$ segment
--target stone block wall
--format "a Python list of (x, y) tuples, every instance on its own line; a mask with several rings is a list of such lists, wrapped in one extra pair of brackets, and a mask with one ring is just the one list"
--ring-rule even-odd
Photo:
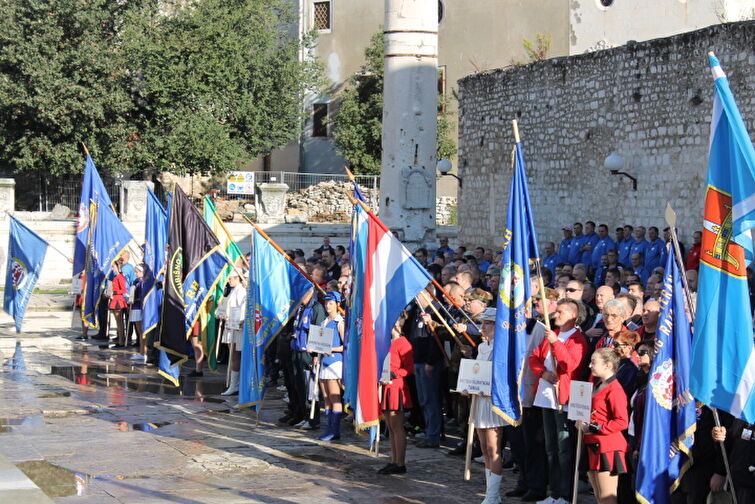
[[(518, 121), (527, 167), (530, 196), (540, 242), (561, 240), (561, 226), (588, 219), (614, 227), (625, 224), (665, 227), (664, 210), (668, 201), (676, 209), (682, 242), (690, 243), (692, 231), (701, 229), (713, 87), (706, 55), (712, 49), (719, 56), (749, 131), (755, 133), (755, 22), (719, 25), (684, 34), (571, 57), (553, 59), (529, 65), (469, 76), (459, 81), (459, 163), (463, 186), (459, 200), (459, 242), (463, 244), (501, 244), (511, 175), (512, 118)], [(612, 152), (617, 152), (626, 160), (624, 170), (638, 179), (638, 191), (633, 191), (630, 179), (610, 174), (602, 162)]]

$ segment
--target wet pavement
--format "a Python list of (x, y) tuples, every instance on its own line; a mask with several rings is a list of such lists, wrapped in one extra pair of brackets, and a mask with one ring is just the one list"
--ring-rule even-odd
[[(235, 400), (218, 395), (224, 388), (225, 368), (196, 380), (184, 377), (192, 367), (184, 367), (180, 387), (174, 387), (156, 373), (154, 367), (131, 361), (132, 351), (102, 348), (93, 344), (74, 342), (69, 317), (35, 317), (19, 339), (11, 331), (10, 317), (0, 317), (0, 346), (5, 358), (0, 370), (0, 452), (56, 503), (98, 504), (121, 503), (322, 503), (350, 502), (371, 503), (441, 503), (480, 502), (484, 496), (484, 472), (480, 464), (474, 464), (472, 481), (462, 481), (463, 459), (445, 454), (458, 438), (453, 432), (442, 449), (419, 449), (408, 443), (406, 475), (380, 477), (375, 472), (389, 461), (384, 454), (374, 458), (367, 450), (367, 440), (354, 434), (350, 424), (344, 423), (342, 441), (331, 443), (316, 441), (317, 431), (301, 431), (275, 424), (285, 408), (281, 392), (270, 388), (260, 415), (232, 408)], [(513, 489), (516, 474), (506, 471), (502, 491)]]

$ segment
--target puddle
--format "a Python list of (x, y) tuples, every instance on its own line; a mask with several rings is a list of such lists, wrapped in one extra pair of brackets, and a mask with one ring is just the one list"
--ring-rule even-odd
[(15, 418), (0, 418), (0, 433), (8, 432), (13, 430), (11, 426), (39, 425), (44, 425), (44, 419), (43, 415), (30, 415), (25, 417)]
[(13, 370), (24, 370), (26, 369), (24, 357), (20, 341), (17, 341), (14, 353), (12, 357), (8, 359), (5, 365), (9, 367)]
[(84, 495), (89, 483), (90, 478), (88, 475), (74, 472), (43, 460), (39, 461), (28, 461), (17, 464), (17, 467), (28, 477), (50, 498), (66, 497), (75, 495), (80, 496)]
[(39, 398), (51, 398), (66, 397), (70, 397), (71, 393), (67, 391), (65, 392), (51, 392), (47, 393), (37, 396)]
[(218, 395), (226, 389), (226, 385), (222, 379), (204, 380), (183, 380), (179, 387), (175, 387), (155, 372), (149, 372), (145, 373), (143, 367), (115, 363), (111, 365), (81, 365), (51, 366), (51, 374), (63, 377), (79, 385), (94, 385), (149, 393), (182, 396), (189, 400), (203, 401), (224, 404), (225, 400), (219, 398), (205, 397), (207, 395)]
[(171, 425), (182, 424), (189, 424), (192, 422), (184, 421), (177, 422), (164, 422), (142, 423), (138, 423), (130, 424), (126, 422), (116, 422), (115, 424), (118, 430), (122, 432), (135, 431), (152, 432), (160, 428)]

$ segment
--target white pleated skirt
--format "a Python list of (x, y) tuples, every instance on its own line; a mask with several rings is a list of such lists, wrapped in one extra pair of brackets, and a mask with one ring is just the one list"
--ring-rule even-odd
[(491, 397), (482, 396), (478, 396), (475, 401), (475, 408), (473, 416), (475, 428), (489, 428), (502, 427), (508, 425), (506, 421), (492, 410), (492, 406)]

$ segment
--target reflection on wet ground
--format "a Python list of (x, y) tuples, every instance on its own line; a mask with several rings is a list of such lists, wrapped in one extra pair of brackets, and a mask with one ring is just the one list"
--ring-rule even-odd
[(36, 460), (16, 464), (19, 469), (27, 476), (48, 496), (52, 498), (65, 497), (75, 495), (81, 496), (85, 495), (85, 491), (88, 484), (89, 476), (82, 474), (73, 472), (51, 463), (44, 460)]
[(50, 373), (67, 379), (79, 385), (93, 385), (131, 390), (145, 393), (183, 396), (184, 399), (221, 403), (226, 400), (204, 396), (219, 395), (226, 387), (224, 376), (207, 372), (204, 379), (196, 380), (182, 378), (178, 388), (155, 372), (156, 368), (131, 361), (130, 354), (103, 350), (90, 350), (86, 347), (76, 346), (70, 353), (69, 359), (75, 364), (65, 365), (56, 364), (50, 366)]
[(126, 422), (116, 422), (116, 426), (119, 431), (123, 432), (132, 431), (136, 431), (151, 432), (163, 427), (176, 424), (191, 424), (191, 422), (186, 421), (184, 422), (165, 422), (143, 423), (138, 423), (130, 424)]
[(42, 415), (30, 415), (19, 418), (0, 418), (0, 433), (8, 432), (12, 430), (11, 426), (32, 425), (40, 425), (44, 424), (44, 419)]

